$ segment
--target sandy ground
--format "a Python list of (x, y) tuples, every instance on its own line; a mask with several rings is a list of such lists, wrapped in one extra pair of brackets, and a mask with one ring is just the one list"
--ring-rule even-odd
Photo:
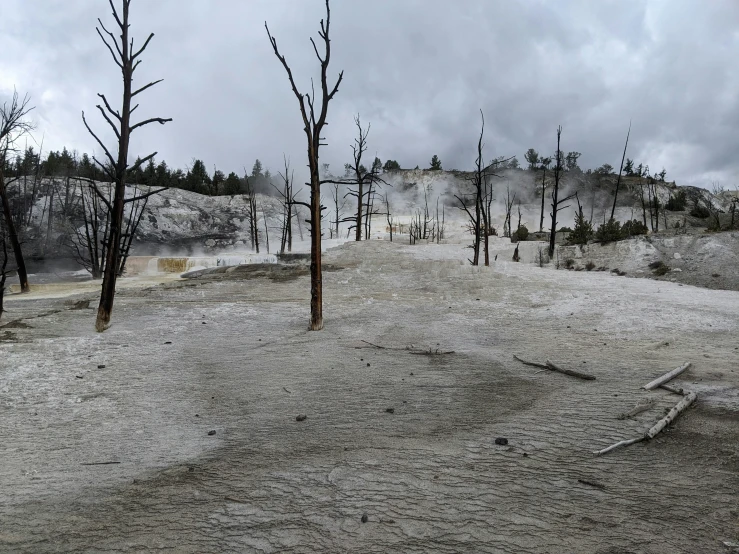
[[(499, 260), (491, 269), (463, 265), (468, 253), (458, 245), (411, 246), (375, 241), (336, 247), (324, 259), (335, 267), (324, 275), (325, 330), (307, 332), (309, 277), (275, 278), (260, 272), (234, 272), (219, 280), (192, 280), (120, 288), (112, 328), (103, 335), (93, 333), (94, 309), (72, 309), (98, 292), (10, 297), (0, 333), (0, 552), (293, 552), (720, 553), (739, 550), (739, 472), (739, 293), (599, 273), (563, 272)], [(645, 392), (639, 386), (688, 360), (695, 365), (674, 383), (699, 393), (698, 403), (657, 439), (595, 458), (592, 451), (644, 432), (680, 399), (664, 390)], [(587, 371), (598, 379), (585, 381), (519, 364), (512, 354)], [(654, 408), (627, 420), (616, 418), (646, 397), (655, 398)], [(412, 354), (405, 347), (454, 353)]]

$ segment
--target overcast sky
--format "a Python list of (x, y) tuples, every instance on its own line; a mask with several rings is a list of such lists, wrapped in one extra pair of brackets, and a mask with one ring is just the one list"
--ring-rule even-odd
[[(559, 0), (332, 0), (330, 79), (344, 69), (344, 80), (330, 108), (321, 161), (340, 171), (351, 156), (355, 113), (372, 124), (368, 154), (397, 160), (403, 167), (427, 167), (433, 154), (438, 154), (445, 168), (470, 169), (474, 161), (481, 108), (486, 116), (485, 157), (522, 155), (530, 147), (549, 154), (556, 148), (556, 125), (563, 125), (562, 149), (582, 152), (581, 167), (618, 166), (629, 121), (633, 121), (628, 156), (680, 183), (708, 186), (714, 179), (732, 188), (739, 183), (739, 3), (735, 0), (584, 0), (567, 2)], [(131, 156), (157, 151), (169, 165), (185, 168), (197, 156), (210, 168), (241, 172), (258, 158), (274, 172), (281, 168), (283, 151), (300, 171), (306, 164), (306, 146), (298, 106), (282, 67), (271, 50), (264, 26), (266, 19), (303, 92), (319, 69), (310, 44), (325, 13), (323, 0), (132, 0), (131, 12), (132, 34), (139, 45), (151, 31), (156, 35), (145, 54), (134, 84), (161, 78), (165, 81), (141, 95), (140, 117), (173, 117), (173, 123), (149, 126), (133, 134)], [(101, 133), (105, 124), (95, 110), (96, 93), (103, 92), (115, 106), (120, 106), (121, 74), (95, 32), (96, 18), (112, 24), (109, 6), (105, 0), (3, 0), (0, 21), (0, 98), (6, 99), (14, 88), (33, 97), (36, 141), (45, 136), (45, 148), (93, 151), (96, 146), (80, 122), (82, 109)]]

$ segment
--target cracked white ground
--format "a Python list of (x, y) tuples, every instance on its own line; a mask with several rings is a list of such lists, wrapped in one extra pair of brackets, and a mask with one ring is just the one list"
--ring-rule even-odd
[[(739, 293), (598, 273), (556, 271), (510, 262), (511, 244), (494, 242), (499, 258), (489, 269), (464, 265), (469, 252), (459, 244), (413, 246), (376, 240), (329, 249), (323, 262), (337, 267), (324, 273), (325, 330), (307, 332), (309, 277), (277, 281), (261, 278), (207, 282), (187, 281), (119, 288), (111, 328), (101, 336), (93, 332), (94, 309), (70, 309), (72, 301), (96, 296), (94, 287), (73, 294), (11, 295), (0, 327), (0, 552), (337, 552), (694, 553), (731, 552), (739, 537)], [(673, 383), (698, 393), (698, 402), (657, 438), (595, 458), (592, 451), (643, 433), (680, 399), (664, 390), (642, 391), (640, 386), (689, 360), (694, 365)], [(519, 364), (513, 355), (590, 372), (597, 380), (585, 381)], [(647, 396), (657, 400), (651, 409), (625, 421), (616, 418)], [(455, 352), (442, 355), (415, 355), (399, 349), (410, 347)], [(509, 439), (506, 447), (494, 444), (497, 437)]]

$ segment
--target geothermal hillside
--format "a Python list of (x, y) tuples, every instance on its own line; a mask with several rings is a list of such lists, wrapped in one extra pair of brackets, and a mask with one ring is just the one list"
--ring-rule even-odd
[[(207, 196), (178, 189), (169, 189), (149, 198), (133, 244), (132, 255), (210, 255), (230, 251), (252, 251), (247, 216), (247, 197), (243, 195), (227, 196)], [(79, 199), (82, 183), (41, 181), (31, 210), (30, 186), (21, 179), (9, 188), (31, 214), (30, 221), (24, 232), (29, 256), (38, 259), (74, 257), (70, 244), (75, 231), (83, 228)], [(402, 170), (383, 173), (374, 207), (375, 212), (386, 212), (383, 197), (386, 193), (399, 235), (396, 240), (404, 241), (402, 224), (427, 207), (433, 216), (439, 209), (453, 226), (465, 225), (465, 217), (455, 197), (468, 190), (470, 173), (455, 171)], [(506, 198), (513, 198), (512, 223), (514, 232), (519, 220), (531, 233), (540, 230), (542, 172), (505, 169), (491, 179), (494, 184), (493, 225), (501, 235), (506, 211)], [(616, 175), (589, 177), (581, 174), (564, 176), (561, 192), (565, 196), (577, 192), (586, 215), (596, 225), (609, 217), (615, 188)], [(257, 209), (259, 220), (258, 239), (264, 252), (269, 237), (272, 254), (278, 250), (282, 221), (282, 207), (276, 197), (257, 194)], [(638, 179), (631, 177), (623, 179), (615, 218), (622, 221), (642, 218)], [(657, 183), (659, 199), (664, 203), (680, 189), (687, 191), (689, 208), (697, 202), (709, 202), (727, 211), (730, 198), (715, 197), (708, 190)], [(295, 243), (308, 240), (304, 209), (299, 206), (293, 232)], [(685, 221), (690, 226), (705, 227), (705, 222), (686, 213), (668, 213), (668, 228)], [(335, 217), (332, 200), (326, 187), (324, 202), (327, 208), (323, 229), (327, 239)], [(385, 213), (377, 213), (373, 218), (373, 238), (384, 237), (388, 230)], [(573, 200), (558, 216), (558, 227), (572, 227), (576, 206)], [(543, 231), (549, 231), (551, 206), (548, 187), (544, 213)], [(350, 217), (356, 208), (346, 200), (340, 212), (340, 220)], [(346, 238), (350, 223), (341, 222), (339, 238)], [(56, 194), (56, 201), (51, 198), (52, 187)], [(349, 187), (341, 187), (341, 197)], [(49, 211), (55, 214), (49, 223)]]

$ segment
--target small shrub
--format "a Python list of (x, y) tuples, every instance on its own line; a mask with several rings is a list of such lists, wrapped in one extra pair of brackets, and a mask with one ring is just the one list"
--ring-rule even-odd
[(626, 222), (621, 228), (621, 238), (628, 238), (634, 236), (642, 235), (646, 235), (648, 231), (647, 226), (642, 222), (636, 219)]
[(581, 208), (575, 219), (575, 227), (573, 231), (571, 231), (567, 238), (567, 244), (573, 245), (584, 244), (588, 244), (586, 243), (593, 238), (593, 231), (592, 226), (589, 221), (586, 220), (582, 212)]
[(524, 241), (528, 238), (529, 232), (529, 231), (526, 226), (522, 225), (520, 225), (515, 234), (518, 241)]
[(649, 264), (649, 268), (653, 270), (653, 274), (656, 276), (662, 276), (670, 271), (670, 267), (665, 264), (661, 261), (657, 261)]
[(558, 230), (558, 232), (563, 233), (570, 233), (573, 231), (570, 227), (564, 226)]
[(665, 209), (671, 211), (685, 211), (687, 203), (686, 190), (681, 190), (674, 196), (671, 195), (669, 199), (665, 205)]
[(574, 259), (570, 258), (567, 258), (565, 261), (565, 266), (568, 270), (569, 269), (573, 267), (575, 262)]
[(596, 232), (595, 237), (598, 242), (607, 242), (618, 241), (621, 237), (621, 223), (611, 218), (607, 223), (601, 224)]
[(718, 216), (717, 214), (715, 217), (711, 218), (707, 226), (707, 230), (713, 232), (719, 232), (722, 230)]
[(596, 264), (591, 261), (588, 261), (585, 266), (586, 270), (588, 271), (592, 271), (596, 266)]
[(696, 202), (693, 208), (690, 212), (690, 215), (697, 218), (704, 219), (708, 218), (711, 215), (709, 210), (705, 207), (701, 205)]

